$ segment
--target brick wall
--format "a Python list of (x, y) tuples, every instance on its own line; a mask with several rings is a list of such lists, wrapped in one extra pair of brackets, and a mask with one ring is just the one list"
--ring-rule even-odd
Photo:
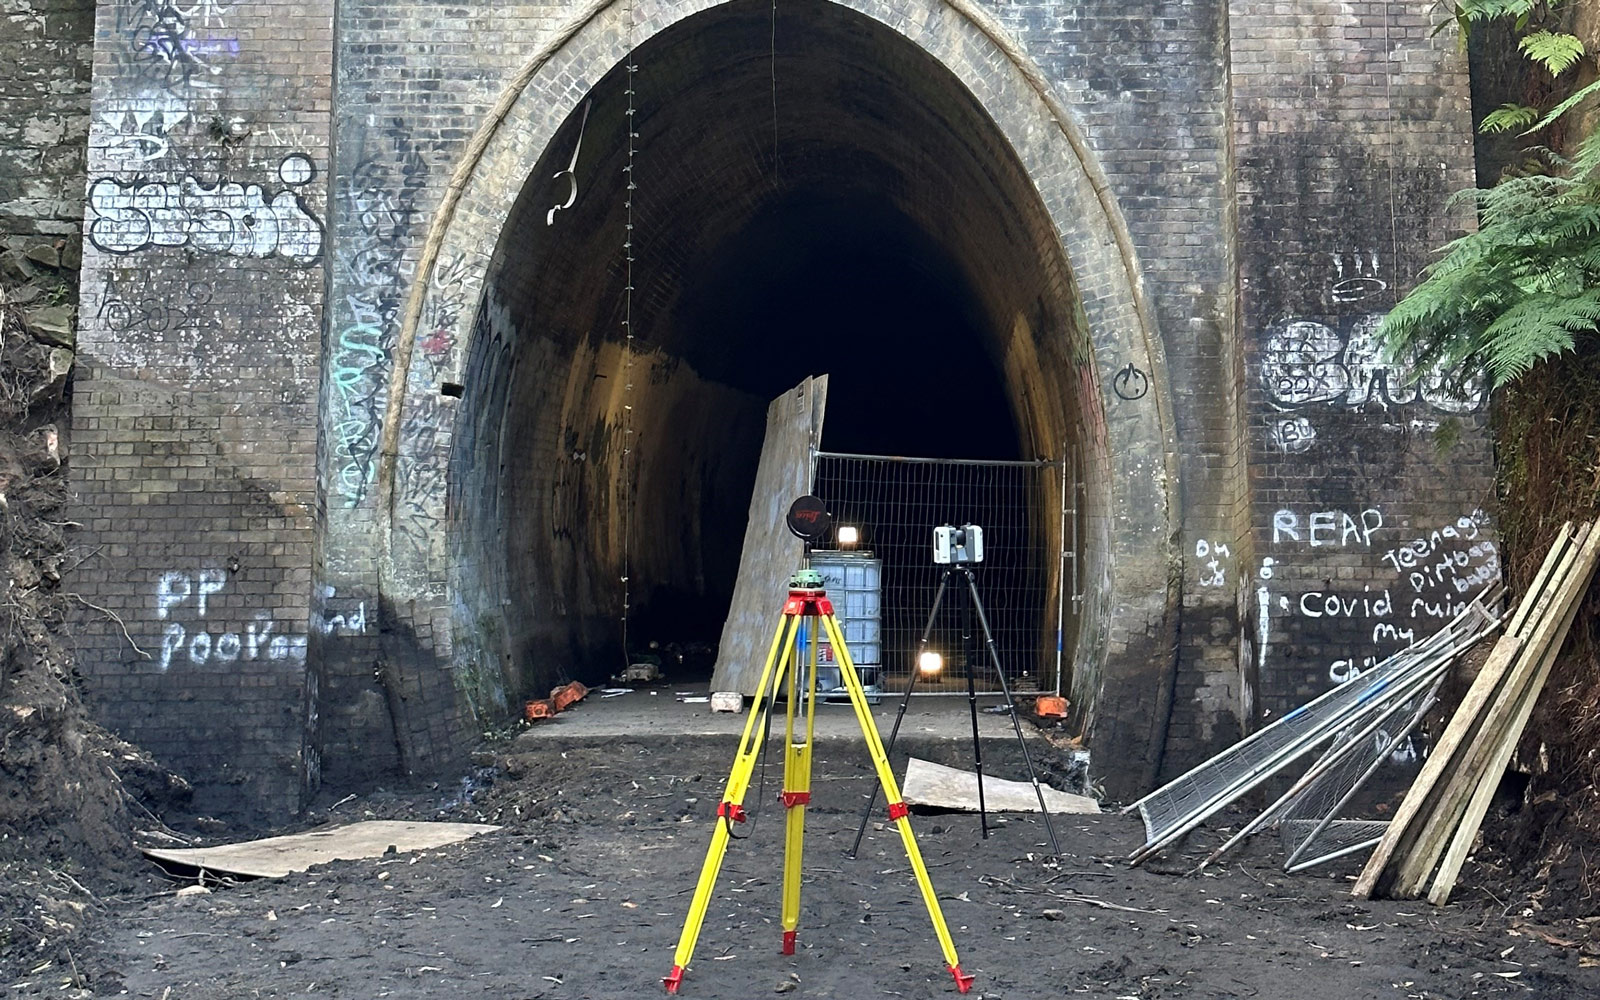
[[(594, 303), (553, 314), (562, 330), (525, 329), (567, 284), (593, 291), (618, 278), (618, 260), (597, 241), (581, 253), (549, 254), (537, 281), (507, 278), (497, 300), (483, 276), (516, 256), (543, 251), (546, 179), (577, 144), (577, 118), (568, 115), (635, 42), (714, 3), (641, 3), (600, 12), (535, 77), (469, 183), (460, 218), (432, 271), (399, 429), (393, 548), (378, 530), (380, 433), (398, 334), (424, 236), (471, 136), (531, 54), (558, 36), (575, 7), (564, 3), (199, 4), (190, 9), (119, 0), (99, 4), (89, 138), (82, 347), (73, 454), (87, 547), (73, 586), (116, 614), (86, 621), (82, 660), (102, 715), (207, 784), (288, 808), (321, 771), (338, 784), (454, 761), (482, 719), (496, 718), (539, 687), (555, 668), (517, 662), (516, 630), (550, 625), (524, 615), (508, 627), (511, 592), (538, 590), (543, 558), (504, 547), (530, 531), (524, 507), (554, 501), (574, 452), (600, 461), (612, 444), (623, 397), (595, 383), (615, 358), (614, 316)], [(1019, 205), (1031, 184), (1062, 242), (1020, 227), (997, 237), (957, 194), (930, 198), (918, 211), (963, 219), (950, 243), (978, 270), (996, 258), (972, 247), (1041, 240), (1039, 256), (1061, 253), (1030, 295), (1078, 297), (1082, 316), (1039, 312), (1034, 331), (1087, 331), (1017, 385), (1074, 401), (1072, 420), (1090, 458), (1085, 570), (1092, 602), (1080, 638), (1080, 710), (1093, 703), (1097, 768), (1125, 795), (1235, 738), (1264, 712), (1278, 713), (1416, 631), (1420, 635), (1467, 583), (1494, 572), (1481, 389), (1425, 381), (1419, 390), (1372, 357), (1366, 334), (1454, 223), (1442, 214), (1443, 194), (1471, 180), (1465, 72), (1449, 36), (1429, 40), (1425, 10), (1384, 3), (1278, 5), (1177, 0), (981, 5), (1015, 53), (949, 9), (855, 0), (850, 5), (946, 53), (1000, 133), (965, 125), (950, 163), (919, 164), (886, 139), (870, 152), (915, 165), (886, 182), (907, 205), (919, 169), (955, 176), (954, 158), (1029, 174), (992, 181)], [(656, 212), (642, 195), (642, 236), (663, 246), (641, 299), (666, 314), (695, 245), (692, 178), (673, 176), (670, 140), (640, 155), (660, 154)], [(1137, 260), (1139, 289), (1154, 322), (1141, 340), (1129, 293), (1117, 299), (1119, 248), (1093, 216), (1101, 175)], [(599, 600), (560, 610), (614, 585), (610, 555), (570, 567), (578, 583), (548, 587), (548, 613), (608, 620)], [(589, 422), (519, 424), (495, 414), (528, 394), (528, 379), (549, 377)], [(766, 174), (763, 139), (716, 165), (719, 191), (754, 207)], [(691, 31), (668, 28), (640, 88), (681, 86), (697, 60)], [(616, 476), (590, 477), (589, 504), (564, 529), (609, 553)], [(893, 108), (865, 89), (830, 106), (839, 146)], [(706, 135), (767, 113), (768, 96), (753, 80), (713, 115)], [(1033, 66), (1068, 112), (1081, 148), (1067, 148), (1020, 69)], [(581, 161), (615, 176), (616, 129), (601, 110)], [(621, 220), (582, 204), (567, 218), (615, 228)], [(495, 479), (508, 464), (543, 471), (522, 480)], [(892, 84), (897, 50), (885, 48), (877, 70)], [(524, 351), (518, 336), (566, 346)], [(783, 6), (802, 31), (806, 4)]]
[(1483, 419), (1488, 396), (1480, 378), (1458, 384), (1457, 373), (1429, 373), (1413, 386), (1404, 367), (1388, 365), (1376, 352), (1370, 333), (1385, 310), (1414, 284), (1430, 253), (1470, 220), (1443, 210), (1448, 193), (1473, 183), (1466, 66), (1451, 31), (1432, 36), (1434, 14), (1422, 5), (1367, 2), (1339, 6), (1234, 3), (1230, 15), (1234, 134), (1237, 162), (1239, 285), (1249, 393), (1252, 559), (1234, 562), (1248, 608), (1245, 634), (1259, 683), (1259, 714), (1275, 716), (1439, 626), (1500, 570), (1492, 526), (1492, 457)]
[[(134, 0), (104, 0), (97, 9), (72, 464), (85, 559), (71, 586), (121, 619), (88, 613), (79, 631), (78, 663), (102, 720), (188, 773), (202, 790), (201, 808), (280, 816), (296, 806), (315, 759), (304, 752), (311, 720), (306, 661), (316, 500), (315, 466), (332, 61), (331, 3), (157, 4)], [(349, 627), (324, 620), (323, 631)]]

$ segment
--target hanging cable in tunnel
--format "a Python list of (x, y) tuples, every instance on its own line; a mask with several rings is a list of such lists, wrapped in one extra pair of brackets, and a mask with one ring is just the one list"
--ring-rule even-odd
[(776, 62), (777, 0), (771, 0), (771, 28), (769, 42), (769, 66), (771, 90), (772, 122), (772, 165), (771, 176), (774, 188), (778, 187), (778, 122)]
[(634, 169), (637, 137), (635, 93), (636, 49), (633, 0), (628, 0), (624, 11), (627, 53), (625, 59), (626, 98), (625, 125), (627, 133), (624, 196), (625, 220), (623, 314), (624, 349), (623, 354), (623, 424), (624, 442), (621, 466), (622, 552), (622, 573), (621, 634), (624, 672), (629, 664), (629, 619), (631, 600), (630, 572), (636, 461), (633, 416), (634, 331), (632, 317), (634, 246), (633, 202), (637, 187)]

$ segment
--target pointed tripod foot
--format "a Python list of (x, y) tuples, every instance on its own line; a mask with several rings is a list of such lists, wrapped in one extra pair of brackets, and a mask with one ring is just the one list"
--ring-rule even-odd
[(783, 931), (781, 954), (791, 956), (795, 954), (797, 932), (793, 931)]
[(677, 994), (683, 978), (684, 970), (682, 966), (674, 965), (671, 971), (667, 976), (663, 978), (663, 983), (666, 989), (669, 994)]
[(964, 973), (959, 964), (948, 966), (954, 978), (958, 993), (965, 994), (969, 992), (975, 980), (975, 975)]

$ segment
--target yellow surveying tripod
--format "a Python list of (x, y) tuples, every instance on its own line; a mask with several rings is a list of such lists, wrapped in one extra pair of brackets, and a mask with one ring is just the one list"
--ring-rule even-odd
[[(730, 840), (733, 823), (747, 821), (743, 804), (780, 687), (787, 684), (784, 777), (781, 800), (786, 809), (785, 857), (782, 888), (782, 954), (794, 955), (799, 913), (805, 810), (809, 802), (819, 639), (829, 641), (888, 804), (888, 816), (896, 824), (948, 968), (960, 993), (968, 993), (975, 977), (964, 973), (909, 822), (909, 812), (891, 770), (860, 681), (818, 572), (803, 569), (791, 579), (786, 603), (761, 674), (754, 706), (747, 720), (726, 788), (715, 812), (718, 818), (678, 944), (671, 972), (663, 980), (668, 992), (676, 994), (689, 965)], [(804, 628), (810, 668), (805, 679), (803, 735), (796, 733), (797, 691), (797, 637)]]

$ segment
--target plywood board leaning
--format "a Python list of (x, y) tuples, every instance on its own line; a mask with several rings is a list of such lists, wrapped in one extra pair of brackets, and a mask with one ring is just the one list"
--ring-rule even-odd
[(333, 861), (381, 857), (390, 851), (405, 852), (437, 848), (501, 829), (492, 825), (434, 822), (372, 821), (241, 843), (189, 849), (141, 848), (146, 856), (215, 873), (268, 878), (280, 877)]
[[(1507, 633), (1497, 642), (1395, 813), (1381, 841), (1372, 854), (1352, 890), (1355, 898), (1369, 898), (1376, 892), (1387, 892), (1390, 875), (1390, 863), (1414, 842), (1414, 825), (1430, 803), (1434, 789), (1455, 757), (1523, 645), (1522, 635)], [(1540, 592), (1528, 591), (1521, 602), (1534, 610), (1526, 614), (1520, 606), (1513, 620), (1524, 624), (1532, 614), (1535, 618), (1554, 598), (1553, 588), (1547, 587)], [(1568, 543), (1564, 532), (1552, 549), (1560, 549), (1557, 565), (1568, 565), (1577, 555), (1576, 546)]]
[(779, 619), (788, 580), (801, 563), (804, 545), (785, 527), (785, 517), (793, 499), (811, 491), (811, 452), (820, 442), (826, 404), (828, 377), (823, 375), (808, 378), (769, 404), (765, 436), (750, 504), (743, 549), (728, 615), (723, 628), (710, 689), (717, 691), (736, 691), (745, 696), (755, 696), (761, 666)]
[[(903, 799), (909, 805), (969, 812), (979, 811), (977, 773), (930, 762), (913, 757), (909, 759), (902, 788)], [(985, 775), (983, 779), (984, 805), (989, 812), (1039, 812), (1038, 799), (1031, 784)], [(1054, 814), (1098, 814), (1100, 810), (1097, 801), (1091, 797), (1062, 792), (1041, 784), (1047, 808)]]

